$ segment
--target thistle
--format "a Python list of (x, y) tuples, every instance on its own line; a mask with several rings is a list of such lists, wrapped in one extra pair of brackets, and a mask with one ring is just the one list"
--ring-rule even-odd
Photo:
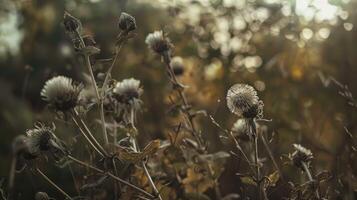
[(64, 112), (74, 108), (77, 105), (78, 101), (79, 94), (83, 86), (79, 85), (75, 85), (72, 80), (72, 79), (62, 76), (57, 76), (47, 81), (41, 91), (41, 95), (45, 101), (47, 101), (50, 107), (54, 108), (56, 110), (62, 111)]
[(175, 75), (178, 76), (182, 75), (184, 72), (184, 66), (183, 59), (181, 57), (177, 56), (171, 59), (170, 65)]
[(308, 149), (299, 144), (293, 144), (295, 151), (289, 156), (293, 163), (296, 167), (302, 168), (302, 163), (306, 163), (308, 165), (313, 157), (313, 156), (312, 152)]
[(136, 21), (134, 17), (124, 12), (122, 12), (119, 18), (119, 23), (118, 21), (119, 28), (123, 31), (129, 32), (135, 30), (137, 28), (136, 23)]
[(139, 97), (143, 94), (143, 90), (140, 86), (140, 81), (133, 78), (129, 78), (131, 79), (124, 79), (123, 81), (116, 83), (115, 87), (113, 89), (113, 95), (118, 104), (118, 111), (120, 115), (122, 115), (124, 122), (128, 123), (132, 123), (133, 118), (135, 118), (135, 112), (140, 109), (142, 102)]
[(27, 130), (26, 133), (28, 139), (29, 147), (29, 151), (31, 155), (40, 155), (41, 153), (48, 152), (52, 154), (56, 160), (59, 160), (63, 155), (67, 154), (67, 151), (62, 141), (58, 139), (54, 133), (55, 127), (48, 127), (44, 125), (39, 123), (40, 124), (36, 124), (34, 128), (32, 129)]
[(163, 31), (155, 31), (155, 32), (148, 34), (145, 40), (145, 42), (152, 51), (157, 53), (158, 54), (162, 55), (169, 52), (172, 48), (173, 46), (168, 38), (164, 35)]
[(250, 119), (257, 118), (261, 118), (263, 114), (263, 103), (259, 98), (255, 89), (251, 86), (244, 84), (235, 84), (228, 90), (226, 98), (227, 101), (227, 105), (230, 111), (240, 117)]

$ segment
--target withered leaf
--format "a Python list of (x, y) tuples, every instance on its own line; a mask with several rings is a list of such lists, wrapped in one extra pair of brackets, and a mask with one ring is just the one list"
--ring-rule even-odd
[(272, 173), (267, 177), (268, 181), (268, 186), (273, 187), (277, 186), (276, 185), (276, 184), (280, 178), (280, 176), (278, 172), (279, 171), (276, 171)]
[(249, 185), (257, 186), (256, 182), (254, 181), (252, 177), (246, 176), (244, 177), (240, 177), (242, 183)]
[(120, 159), (127, 162), (136, 163), (146, 158), (144, 157), (150, 156), (154, 154), (159, 150), (160, 144), (160, 140), (155, 140), (153, 141), (152, 141), (144, 148), (142, 152), (135, 152), (128, 149), (120, 146), (114, 146), (116, 147), (115, 152), (119, 158)]

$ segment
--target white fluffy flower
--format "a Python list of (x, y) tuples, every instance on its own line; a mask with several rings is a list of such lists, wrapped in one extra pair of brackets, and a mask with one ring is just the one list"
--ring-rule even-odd
[(41, 95), (45, 101), (47, 101), (49, 105), (57, 110), (64, 111), (68, 110), (75, 107), (77, 105), (79, 93), (80, 93), (82, 86), (78, 86), (73, 83), (72, 79), (62, 76), (57, 76), (47, 81), (41, 91)]
[(163, 31), (155, 31), (155, 32), (148, 34), (146, 38), (145, 42), (148, 46), (150, 49), (159, 54), (161, 54), (170, 50), (172, 46), (172, 45), (169, 40), (164, 34)]
[(124, 103), (132, 103), (130, 102), (136, 99), (139, 99), (143, 91), (141, 87), (140, 89), (140, 81), (133, 78), (129, 78), (131, 79), (125, 79), (122, 81), (117, 83), (113, 91), (116, 95), (119, 102)]
[(120, 116), (125, 123), (132, 123), (132, 120), (134, 120), (136, 111), (140, 109), (142, 101), (140, 99), (141, 94), (142, 96), (143, 90), (140, 86), (140, 81), (133, 78), (129, 78), (131, 79), (125, 79), (120, 82), (117, 83), (113, 89), (113, 95), (117, 102), (116, 111), (117, 115)]
[(231, 112), (239, 116), (239, 117), (248, 118), (262, 117), (263, 107), (263, 102), (259, 100), (259, 98), (255, 89), (251, 86), (244, 84), (235, 84), (228, 90), (226, 99), (227, 101), (227, 105)]

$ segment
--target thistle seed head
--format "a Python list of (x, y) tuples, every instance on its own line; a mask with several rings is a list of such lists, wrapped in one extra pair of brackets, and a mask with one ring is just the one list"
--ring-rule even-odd
[(263, 103), (259, 98), (256, 91), (252, 86), (244, 84), (235, 84), (228, 90), (226, 99), (227, 101), (227, 105), (230, 111), (240, 117), (245, 118), (261, 118), (263, 113)]
[(136, 21), (134, 17), (124, 12), (122, 12), (119, 18), (119, 28), (123, 31), (129, 32), (135, 30), (137, 28), (136, 23)]
[(128, 104), (132, 104), (134, 101), (139, 100), (140, 97), (143, 91), (143, 90), (140, 86), (140, 81), (133, 78), (129, 78), (131, 79), (125, 79), (122, 81), (117, 83), (114, 88), (113, 91), (117, 100), (121, 103)]
[(312, 152), (308, 149), (304, 147), (299, 144), (293, 144), (293, 146), (295, 150), (290, 156), (290, 158), (295, 166), (300, 167), (302, 167), (302, 162), (306, 163), (307, 165), (310, 162), (313, 157), (313, 156)]
[(184, 72), (184, 66), (183, 59), (180, 57), (176, 56), (171, 59), (170, 65), (175, 75), (178, 76), (182, 75)]
[(63, 111), (63, 112), (73, 108), (77, 105), (78, 99), (79, 94), (82, 88), (81, 84), (80, 86), (74, 84), (72, 80), (72, 79), (62, 76), (57, 76), (47, 81), (44, 86), (41, 92), (41, 96), (42, 96), (44, 100), (48, 102), (48, 104), (56, 110)]
[(159, 54), (163, 54), (171, 50), (172, 46), (172, 45), (169, 39), (164, 35), (163, 31), (155, 31), (155, 32), (148, 34), (145, 40), (145, 42), (151, 50)]

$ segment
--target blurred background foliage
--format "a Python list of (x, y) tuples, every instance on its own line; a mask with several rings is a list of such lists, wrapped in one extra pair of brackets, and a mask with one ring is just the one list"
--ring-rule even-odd
[[(137, 36), (125, 45), (113, 73), (113, 77), (118, 80), (131, 77), (141, 80), (144, 86), (144, 110), (139, 116), (138, 125), (143, 143), (151, 139), (166, 138), (175, 120), (167, 116), (170, 105), (169, 93), (170, 87), (160, 60), (147, 49), (144, 41), (147, 34), (155, 30), (164, 29), (175, 46), (174, 54), (184, 58), (185, 70), (180, 80), (189, 87), (186, 92), (195, 109), (202, 109), (213, 115), (223, 127), (230, 128), (236, 119), (226, 108), (225, 95), (228, 88), (235, 83), (248, 83), (255, 87), (264, 103), (264, 117), (273, 120), (267, 124), (269, 137), (273, 138), (272, 149), (277, 159), (291, 151), (293, 143), (300, 143), (311, 149), (316, 159), (314, 163), (315, 171), (330, 170), (335, 174), (332, 181), (334, 197), (344, 194), (350, 197), (357, 188), (356, 180), (357, 166), (355, 143), (346, 132), (356, 135), (357, 110), (353, 103), (339, 94), (342, 89), (334, 80), (348, 86), (352, 94), (357, 94), (357, 33), (354, 25), (357, 18), (357, 1), (352, 0), (189, 0), (45, 0), (0, 0), (0, 135), (0, 176), (7, 176), (11, 155), (11, 141), (16, 135), (24, 133), (36, 121), (50, 122), (55, 121), (63, 139), (70, 141), (69, 134), (73, 129), (57, 119), (47, 111), (40, 97), (40, 91), (45, 81), (55, 75), (66, 75), (78, 81), (85, 81), (85, 68), (72, 47), (70, 39), (65, 35), (62, 21), (65, 10), (81, 20), (86, 34), (93, 36), (101, 52), (95, 59), (94, 72), (99, 73), (105, 71), (111, 63), (105, 61), (113, 56), (115, 38), (118, 33), (117, 21), (122, 10), (136, 17), (138, 27)], [(219, 137), (218, 130), (207, 117), (202, 116), (196, 121), (208, 142), (210, 151), (231, 150)], [(232, 192), (240, 183), (239, 178), (234, 178), (234, 173), (247, 166), (232, 158), (221, 178), (221, 189), (224, 194)], [(29, 174), (21, 176), (17, 190), (25, 196), (47, 186)], [(66, 172), (51, 173), (55, 180), (70, 181)], [(278, 196), (284, 192), (284, 185), (271, 192)], [(284, 166), (283, 171), (289, 176), (293, 168)], [(74, 189), (70, 184), (63, 187), (70, 191)], [(299, 179), (291, 174), (291, 179)], [(54, 190), (46, 188), (56, 194)]]

